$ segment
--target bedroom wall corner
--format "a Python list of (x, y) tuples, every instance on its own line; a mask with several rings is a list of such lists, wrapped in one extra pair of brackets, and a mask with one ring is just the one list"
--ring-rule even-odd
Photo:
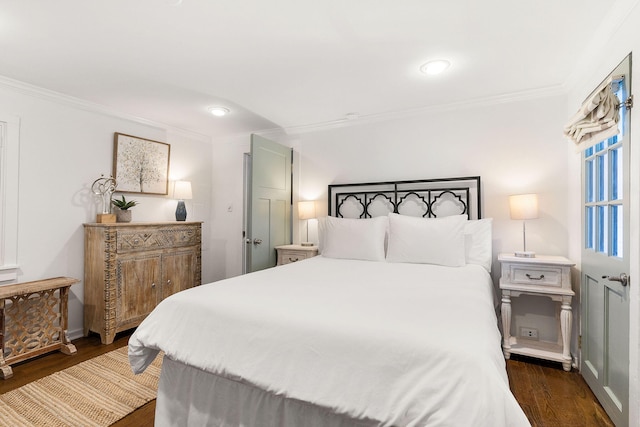
[[(244, 226), (243, 214), (244, 206), (244, 190), (243, 186), (244, 174), (243, 158), (245, 153), (250, 153), (251, 134), (244, 134), (213, 141), (213, 166), (212, 201), (212, 240), (211, 245), (213, 270), (213, 282), (242, 274), (243, 268), (242, 264), (245, 245), (242, 233)], [(293, 140), (282, 130), (272, 130), (267, 133), (261, 133), (260, 135), (286, 146), (292, 146)], [(294, 178), (293, 183), (294, 187), (298, 185), (297, 180), (298, 166), (294, 163)], [(294, 152), (294, 162), (299, 157)], [(297, 196), (294, 189), (294, 201)]]
[(242, 274), (242, 265), (244, 245), (243, 236), (243, 211), (244, 207), (243, 190), (244, 171), (243, 160), (244, 153), (250, 153), (250, 134), (214, 141), (212, 156), (212, 195), (211, 224), (212, 228), (211, 245), (212, 282)]
[[(114, 131), (171, 143), (171, 168), (194, 167), (199, 170), (192, 177), (195, 196), (193, 203), (203, 205), (194, 207), (192, 219), (201, 218), (205, 222), (209, 221), (210, 177), (210, 156), (200, 156), (201, 150), (210, 150), (209, 138), (170, 132), (161, 126), (107, 113), (82, 103), (73, 103), (67, 96), (60, 99), (0, 85), (0, 111), (20, 118), (20, 152), (18, 248), (18, 281), (23, 282), (61, 276), (77, 277), (81, 282), (71, 287), (69, 303), (69, 334), (72, 340), (83, 335), (84, 265), (84, 242), (83, 223), (94, 222), (100, 207), (90, 189), (92, 182), (102, 174), (110, 176), (112, 168)], [(133, 210), (134, 221), (174, 221), (175, 201), (168, 196), (132, 195), (141, 204)], [(205, 196), (200, 199), (200, 188)], [(205, 270), (204, 277), (212, 275)]]

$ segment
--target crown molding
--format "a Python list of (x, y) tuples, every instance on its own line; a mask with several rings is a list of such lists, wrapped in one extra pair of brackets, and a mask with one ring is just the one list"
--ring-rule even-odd
[[(416, 108), (364, 115), (356, 119), (349, 119), (345, 118), (329, 121), (297, 126), (284, 127), (283, 130), (288, 134), (299, 134), (353, 126), (406, 118), (422, 115), (433, 114), (458, 110), (470, 109), (530, 100), (562, 95), (566, 95), (568, 91), (564, 85), (556, 85), (547, 87), (499, 95), (491, 96), (456, 102)], [(266, 130), (255, 133), (269, 133)]]
[(186, 137), (211, 140), (211, 136), (194, 131), (180, 128), (157, 122), (120, 111), (110, 107), (84, 100), (58, 92), (13, 79), (4, 76), (0, 76), (0, 86), (10, 90), (41, 99), (54, 102), (89, 112), (96, 113), (118, 118), (161, 129), (169, 133), (182, 135)]
[(352, 119), (343, 118), (334, 120), (303, 125), (275, 128), (268, 128), (246, 133), (217, 137), (190, 130), (179, 128), (122, 112), (107, 106), (87, 101), (71, 96), (0, 75), (0, 86), (18, 92), (31, 96), (69, 106), (86, 111), (102, 114), (162, 129), (169, 133), (200, 139), (204, 138), (213, 141), (222, 141), (233, 139), (253, 133), (265, 136), (284, 133), (290, 135), (321, 131), (406, 118), (419, 115), (432, 114), (458, 110), (476, 108), (567, 94), (567, 88), (563, 85), (552, 86), (548, 87), (451, 103), (365, 115)]

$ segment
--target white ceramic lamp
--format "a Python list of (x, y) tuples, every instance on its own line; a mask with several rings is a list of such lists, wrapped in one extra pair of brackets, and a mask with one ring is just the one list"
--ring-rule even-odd
[(176, 221), (186, 221), (187, 213), (185, 205), (184, 200), (192, 199), (192, 193), (191, 182), (187, 181), (176, 181), (174, 185), (174, 199), (178, 199), (178, 204), (176, 210)]
[(538, 199), (537, 194), (521, 194), (519, 195), (513, 195), (509, 197), (510, 213), (511, 219), (523, 221), (523, 251), (516, 251), (514, 256), (531, 258), (535, 257), (535, 252), (531, 251), (527, 251), (526, 246), (526, 225), (525, 227), (526, 220), (538, 218)]
[(302, 246), (313, 246), (313, 242), (309, 242), (308, 233), (308, 220), (311, 219), (316, 218), (316, 214), (315, 201), (299, 201), (298, 204), (298, 215), (299, 219), (304, 220), (307, 222), (306, 226), (307, 230), (307, 234), (306, 241), (301, 243)]

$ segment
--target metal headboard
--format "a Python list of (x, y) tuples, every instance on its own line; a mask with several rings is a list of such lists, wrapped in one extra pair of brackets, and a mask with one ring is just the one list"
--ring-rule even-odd
[(390, 212), (413, 216), (419, 216), (427, 218), (442, 217), (452, 215), (466, 214), (469, 219), (481, 219), (481, 188), (479, 176), (435, 179), (349, 184), (334, 184), (328, 186), (328, 215), (347, 218), (368, 218), (386, 215)]

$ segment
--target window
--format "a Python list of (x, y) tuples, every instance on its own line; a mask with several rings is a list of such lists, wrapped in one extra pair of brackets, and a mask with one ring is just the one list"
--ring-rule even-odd
[[(625, 122), (628, 118), (625, 108), (621, 106), (618, 127), (620, 133), (584, 150), (585, 208), (585, 248), (613, 257), (623, 257), (623, 211), (622, 206), (624, 190), (623, 185), (623, 154), (622, 140), (624, 136)], [(612, 88), (617, 98), (622, 101), (627, 98), (624, 80), (612, 82)]]
[(17, 277), (18, 262), (17, 258), (18, 238), (18, 194), (19, 172), (19, 118), (0, 115), (0, 284), (14, 281)]

